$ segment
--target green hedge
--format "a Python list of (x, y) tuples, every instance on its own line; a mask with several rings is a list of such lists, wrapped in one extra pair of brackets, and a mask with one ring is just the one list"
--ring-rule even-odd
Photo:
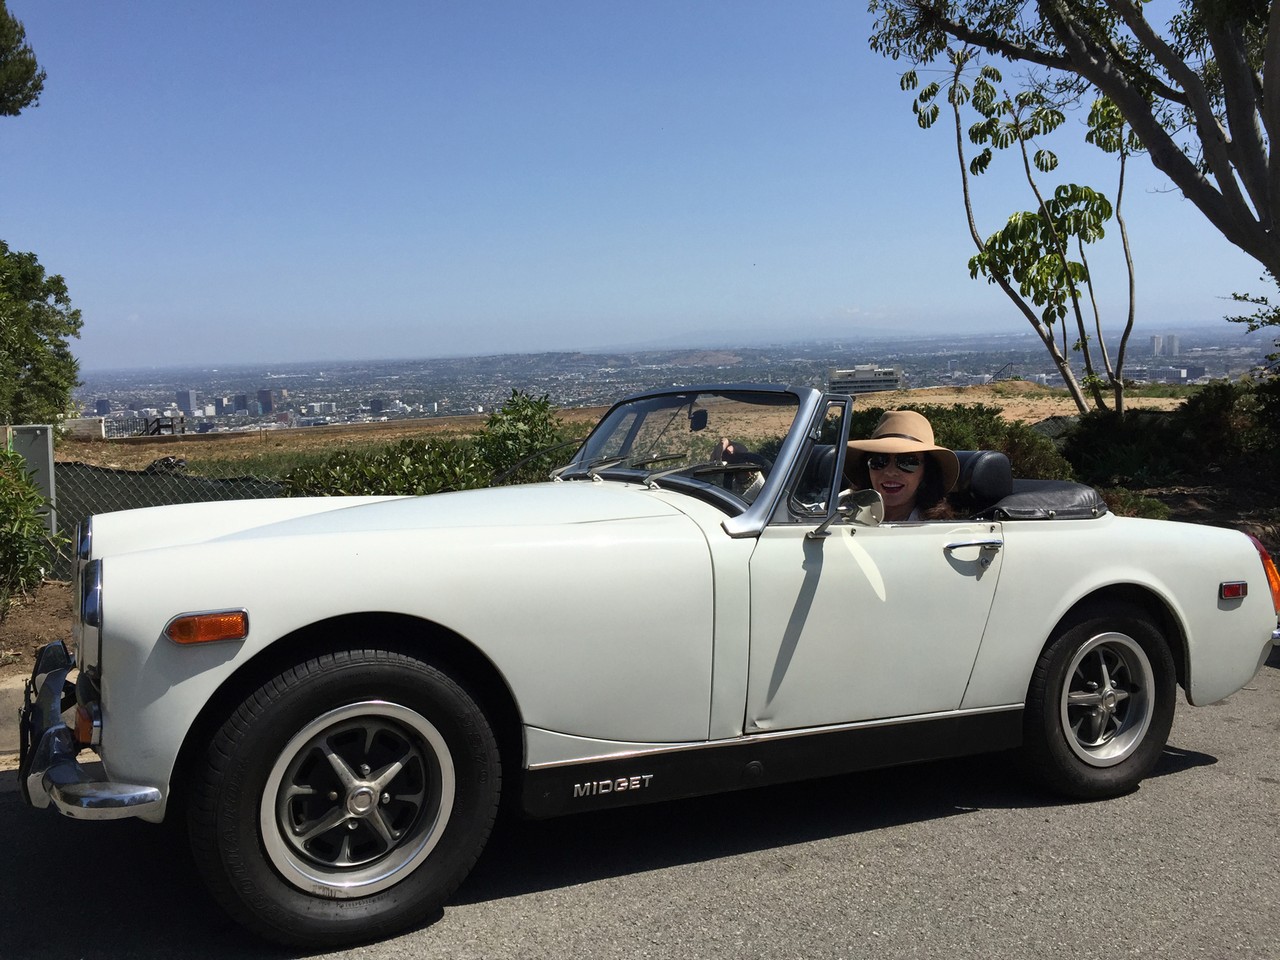
[(289, 496), (372, 495), (418, 495), (546, 479), (550, 469), (567, 458), (565, 430), (546, 397), (536, 398), (515, 390), (509, 400), (489, 417), (483, 431), (475, 437), (407, 439), (383, 448), (339, 451), (289, 471), (283, 478), (284, 493)]
[(1220, 381), (1204, 386), (1173, 411), (1164, 413), (1136, 410), (1121, 416), (1114, 413), (1091, 413), (1080, 418), (1078, 425), (1067, 437), (1062, 451), (1083, 481), (1104, 486), (1153, 486), (1177, 483), (1213, 483), (1229, 471), (1235, 480), (1248, 479), (1262, 485), (1275, 484), (1280, 474), (1280, 378), (1236, 382)]

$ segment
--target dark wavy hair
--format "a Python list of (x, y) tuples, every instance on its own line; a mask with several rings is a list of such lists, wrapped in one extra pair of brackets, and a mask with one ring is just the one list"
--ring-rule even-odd
[(922, 518), (928, 520), (943, 520), (955, 518), (955, 511), (947, 498), (942, 471), (935, 457), (927, 455), (924, 459), (924, 476), (917, 491), (916, 508)]
[[(944, 477), (935, 457), (927, 453), (922, 456), (924, 472), (917, 494), (915, 507), (920, 517), (926, 520), (947, 520), (956, 518), (956, 512), (947, 498), (947, 492), (944, 488)], [(867, 489), (872, 488), (867, 463), (867, 453), (862, 453), (852, 463), (846, 463), (846, 477), (854, 488)]]

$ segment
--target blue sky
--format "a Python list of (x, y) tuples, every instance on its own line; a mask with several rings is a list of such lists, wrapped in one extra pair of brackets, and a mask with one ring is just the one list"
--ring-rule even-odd
[[(919, 130), (897, 81), (902, 68), (868, 51), (870, 18), (860, 2), (451, 2), (390, 0), (362, 7), (328, 0), (136, 0), (120, 4), (8, 0), (48, 76), (39, 107), (0, 120), (0, 161), (6, 174), (0, 237), (64, 276), (86, 323), (75, 351), (86, 370), (177, 363), (273, 362), (746, 343), (815, 337), (1029, 329), (995, 288), (968, 278), (969, 239), (949, 129)], [(1231, 290), (1262, 290), (1255, 263), (1223, 240), (1141, 157), (1132, 166), (1125, 207), (1139, 270), (1139, 335), (1217, 320)], [(1030, 203), (1009, 156), (979, 183), (978, 218), (984, 234)], [(1114, 194), (1114, 162), (1083, 144), (1072, 119), (1056, 181), (1075, 180)], [(1124, 308), (1118, 249), (1110, 240), (1093, 256), (1104, 312), (1119, 318)]]

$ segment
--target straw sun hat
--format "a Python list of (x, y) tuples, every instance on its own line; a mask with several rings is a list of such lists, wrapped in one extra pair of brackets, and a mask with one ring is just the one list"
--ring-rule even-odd
[(959, 472), (959, 463), (954, 451), (935, 445), (933, 430), (927, 418), (915, 411), (897, 410), (885, 412), (868, 440), (848, 441), (849, 457), (865, 463), (867, 455), (873, 453), (897, 454), (904, 453), (917, 453), (929, 455), (939, 468), (943, 479), (944, 492), (950, 491), (955, 486)]

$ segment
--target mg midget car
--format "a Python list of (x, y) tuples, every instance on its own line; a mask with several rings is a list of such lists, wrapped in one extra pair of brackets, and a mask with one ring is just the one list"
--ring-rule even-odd
[[(1003, 453), (963, 451), (957, 491), (966, 519), (889, 524), (877, 492), (845, 489), (850, 397), (776, 386), (672, 388), (618, 402), (549, 483), (416, 497), (281, 499), (162, 507), (97, 515), (81, 527), (74, 637), (41, 650), (22, 714), (21, 786), (28, 804), (84, 819), (133, 817), (184, 822), (203, 879), (230, 915), (267, 938), (315, 947), (370, 940), (423, 921), (449, 897), (479, 857), (500, 804), (541, 817), (986, 751), (1018, 750), (1033, 777), (1067, 797), (1102, 798), (1133, 790), (1158, 759), (1170, 729), (1178, 686), (1195, 706), (1221, 700), (1248, 683), (1279, 639), (1280, 577), (1263, 547), (1237, 531), (1112, 516), (1094, 491), (1079, 484), (1014, 480)], [(720, 458), (725, 437), (752, 451), (733, 463)]]

